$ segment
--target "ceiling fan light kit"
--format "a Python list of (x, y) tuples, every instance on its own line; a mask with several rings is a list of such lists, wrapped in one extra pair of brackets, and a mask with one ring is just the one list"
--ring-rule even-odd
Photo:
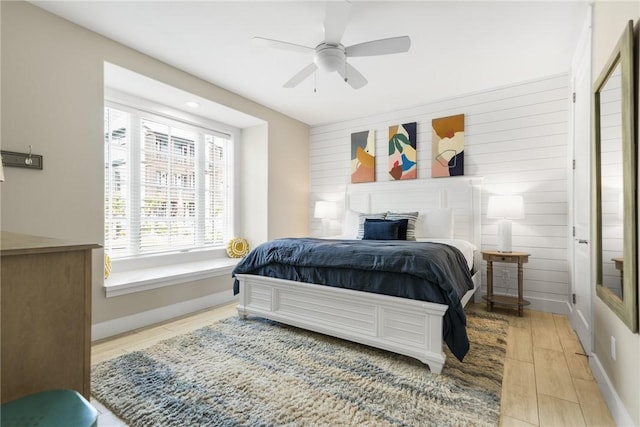
[(346, 59), (345, 50), (343, 45), (333, 46), (322, 42), (316, 49), (314, 55), (314, 61), (317, 66), (322, 69), (329, 72), (336, 71), (341, 67), (343, 67)]
[(347, 62), (347, 58), (352, 57), (375, 56), (406, 52), (410, 49), (411, 42), (408, 36), (395, 37), (370, 41), (346, 47), (340, 42), (347, 23), (351, 5), (348, 1), (342, 2), (328, 1), (324, 25), (325, 40), (314, 48), (287, 42), (259, 37), (253, 37), (254, 42), (275, 48), (298, 52), (313, 52), (313, 62), (302, 69), (283, 85), (286, 89), (295, 87), (315, 72), (318, 68), (330, 72), (337, 72), (353, 89), (358, 89), (367, 84), (366, 78), (355, 68)]

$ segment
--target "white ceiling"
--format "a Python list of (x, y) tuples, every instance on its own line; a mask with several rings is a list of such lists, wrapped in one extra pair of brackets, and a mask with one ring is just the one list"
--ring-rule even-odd
[[(264, 121), (252, 116), (208, 100), (121, 67), (105, 62), (104, 69), (104, 78), (105, 86), (119, 92), (109, 91), (106, 96), (112, 95), (113, 100), (127, 101), (117, 92), (134, 95), (150, 101), (157, 105), (165, 105), (171, 107), (173, 111), (164, 111), (171, 116), (176, 116), (175, 110), (180, 110), (192, 115), (196, 115), (238, 128), (243, 128), (255, 126), (264, 123)], [(186, 102), (196, 102), (197, 107), (189, 107)], [(154, 111), (162, 112), (155, 107)]]
[(346, 46), (380, 38), (409, 35), (413, 43), (408, 53), (377, 57), (352, 58), (348, 61), (370, 81), (363, 89), (355, 90), (343, 82), (337, 74), (318, 71), (315, 94), (313, 76), (294, 89), (286, 89), (281, 86), (297, 72), (312, 61), (310, 54), (271, 49), (251, 43), (254, 35), (314, 47), (323, 40), (324, 2), (307, 1), (257, 2), (235, 1), (137, 1), (31, 1), (35, 5), (197, 76), (311, 125), (335, 122), (406, 108), (445, 98), (568, 71), (572, 57), (588, 8), (587, 1), (492, 2), (430, 1), (362, 1), (354, 0), (342, 43)]

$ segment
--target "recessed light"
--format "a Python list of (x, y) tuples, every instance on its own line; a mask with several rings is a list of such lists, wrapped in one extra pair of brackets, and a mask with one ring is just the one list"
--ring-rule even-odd
[(186, 105), (191, 108), (197, 108), (201, 105), (200, 104), (194, 101), (190, 101), (186, 102)]

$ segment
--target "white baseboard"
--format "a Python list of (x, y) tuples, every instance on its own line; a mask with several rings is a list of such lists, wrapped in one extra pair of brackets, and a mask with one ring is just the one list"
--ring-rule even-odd
[(213, 307), (230, 303), (238, 298), (232, 294), (232, 290), (211, 294), (206, 296), (135, 314), (95, 324), (92, 325), (92, 341), (98, 340), (164, 321), (198, 311)]
[(566, 315), (567, 316), (571, 313), (571, 309), (569, 301), (561, 301), (544, 299), (536, 298), (532, 298), (525, 296), (525, 299), (531, 303), (528, 308), (533, 310), (546, 312)]
[(595, 353), (592, 353), (589, 358), (590, 367), (597, 382), (601, 393), (606, 403), (617, 426), (633, 426), (635, 425), (630, 415), (619, 396)]
[[(566, 315), (568, 316), (571, 311), (571, 307), (569, 301), (552, 300), (532, 297), (524, 295), (524, 299), (530, 303), (525, 309)], [(484, 287), (476, 292), (474, 302), (483, 302), (482, 296), (486, 294), (486, 287)], [(504, 295), (500, 293), (495, 293), (495, 295)], [(509, 296), (517, 296), (510, 293)]]

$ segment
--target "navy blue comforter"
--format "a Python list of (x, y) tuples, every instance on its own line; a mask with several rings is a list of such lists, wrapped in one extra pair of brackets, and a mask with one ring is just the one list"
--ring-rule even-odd
[[(454, 355), (461, 361), (468, 351), (469, 343), (465, 328), (466, 318), (460, 299), (473, 285), (471, 277), (465, 258), (458, 249), (444, 244), (412, 241), (374, 240), (334, 240), (307, 238), (284, 238), (264, 243), (253, 250), (237, 265), (232, 274), (252, 274), (345, 288), (444, 304), (449, 307), (444, 316), (443, 339)], [(234, 283), (234, 295), (240, 291), (237, 278)]]

